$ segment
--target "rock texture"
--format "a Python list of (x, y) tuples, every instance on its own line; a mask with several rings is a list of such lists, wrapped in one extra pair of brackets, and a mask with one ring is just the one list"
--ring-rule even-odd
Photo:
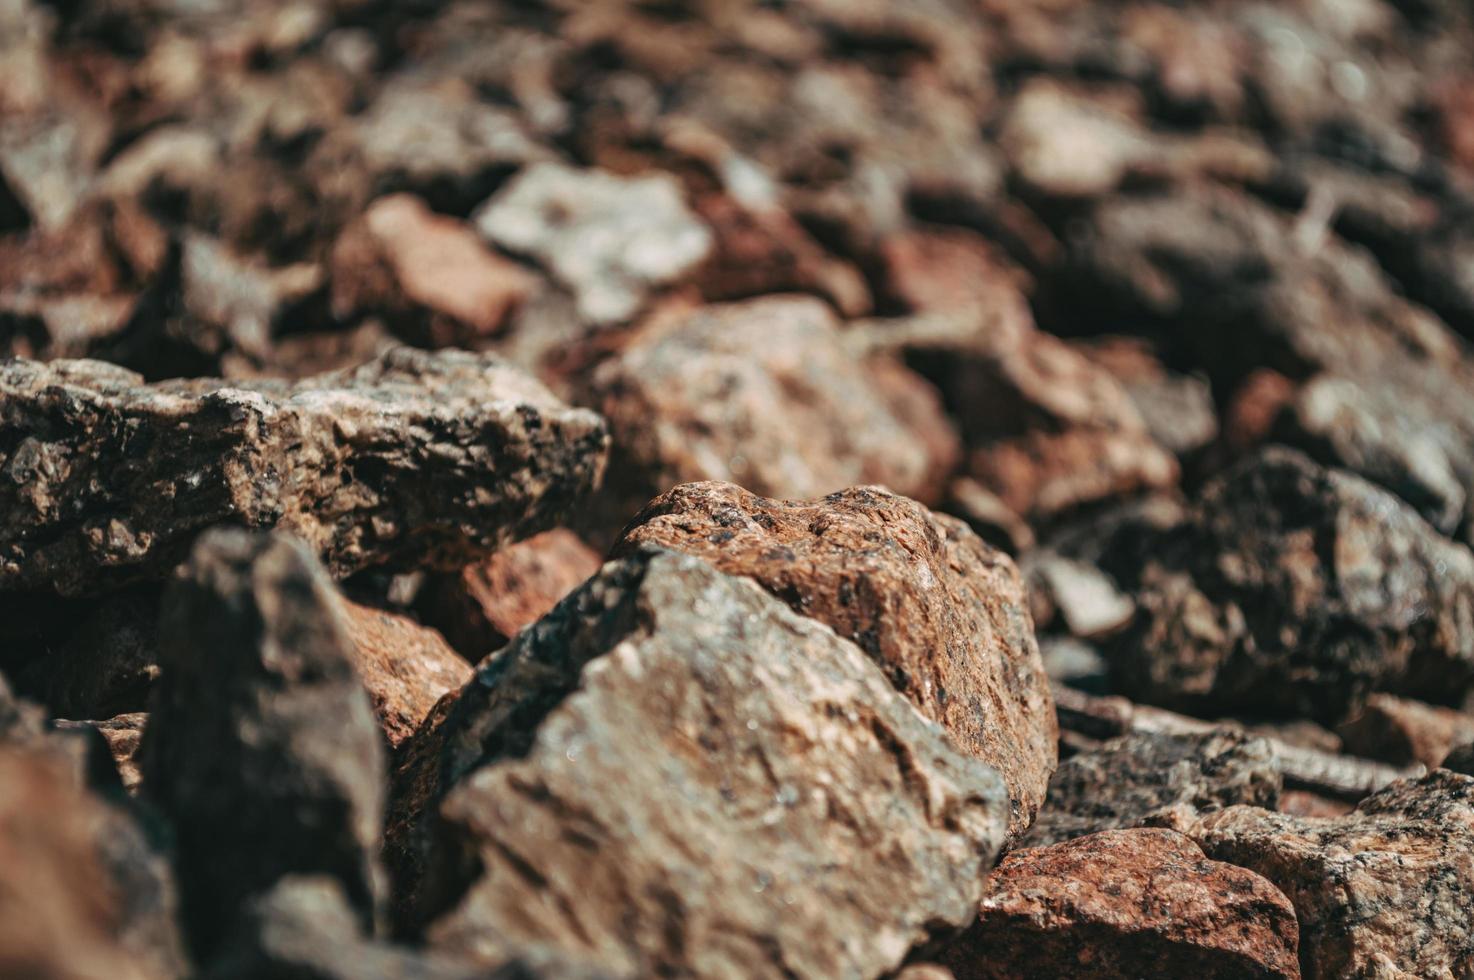
[(405, 616), (345, 601), (342, 605), (352, 649), (354, 666), (369, 696), (375, 714), (391, 748), (412, 734), (436, 703), (447, 692), (460, 689), (471, 677), (471, 666), (454, 651), (436, 631), (420, 625)]
[(166, 596), (161, 629), (161, 675), (142, 752), (148, 794), (174, 822), (185, 914), (196, 952), (212, 952), (245, 902), (288, 874), (322, 873), (339, 882), (361, 923), (372, 927), (383, 898), (383, 879), (377, 863), (384, 805), (382, 736), (355, 671), (351, 640), (330, 580), (303, 544), (286, 535), (218, 529), (200, 537), (189, 562)]
[(1135, 733), (1107, 743), (1096, 750), (1079, 753), (1061, 763), (1050, 782), (1048, 796), (1024, 842), (1029, 846), (1046, 845), (1101, 831), (1141, 826), (1156, 816), (1182, 806), (1192, 811), (1214, 810), (1240, 803), (1274, 809), (1278, 802), (1282, 784), (1281, 773), (1270, 742), (1226, 729), (1199, 734)]
[(916, 502), (875, 487), (852, 488), (814, 501), (765, 499), (729, 484), (698, 483), (679, 486), (653, 501), (634, 518), (613, 555), (627, 554), (646, 544), (696, 554), (724, 572), (751, 578), (798, 613), (818, 620), (855, 643), (878, 665), (893, 687), (946, 730), (962, 750), (996, 768), (1004, 777), (1011, 803), (1010, 836), (1020, 835), (1034, 818), (1056, 759), (1054, 710), (1018, 572), (1007, 557), (985, 545), (959, 521), (932, 513)]
[(309, 542), (336, 576), (381, 563), (461, 563), (538, 530), (566, 512), (599, 478), (605, 429), (593, 414), (565, 408), (536, 382), (491, 357), (396, 350), (361, 368), (293, 384), (260, 382), (239, 386), (208, 380), (145, 386), (136, 375), (95, 361), (7, 362), (0, 366), (0, 515), (0, 589), (45, 588), (72, 595), (168, 572), (200, 529), (219, 522), (288, 529)]
[(1378, 693), (1370, 697), (1360, 713), (1338, 728), (1347, 750), (1357, 755), (1381, 760), (1398, 765), (1420, 763), (1430, 768), (1439, 767), (1455, 747), (1474, 740), (1474, 716), (1462, 711), (1438, 707)]
[(1051, 977), (1132, 980), (1139, 977), (1298, 978), (1296, 917), (1287, 897), (1262, 877), (1230, 864), (1209, 860), (1191, 840), (1167, 829), (1107, 831), (1048, 847), (1030, 848), (1008, 854), (989, 878), (977, 920), (940, 958), (959, 980)]
[(994, 771), (959, 752), (896, 693), (860, 649), (755, 588), (690, 556), (644, 551), (608, 566), (504, 652), (486, 662), (445, 718), (438, 776), (446, 791), (428, 895), (448, 912), (428, 929), (432, 942), (494, 962), (510, 943), (543, 942), (621, 973), (784, 976), (872, 976), (894, 968), (930, 930), (961, 925), (972, 916), (984, 873), (1003, 840), (1009, 810), (1002, 782)]
[(1351, 815), (1320, 819), (1277, 814), (1250, 807), (1234, 807), (1205, 817), (1190, 833), (1210, 857), (1249, 868), (1273, 882), (1293, 902), (1300, 927), (1300, 952), (1303, 975), (1310, 980), (1349, 977), (1458, 977), (1474, 970), (1474, 926), (1468, 917), (1468, 896), (1474, 885), (1474, 777), (1440, 769), (1419, 780), (1399, 782), (1363, 801)]
[(608, 418), (615, 442), (608, 489), (627, 505), (620, 522), (645, 501), (681, 482), (726, 479), (765, 496), (812, 498), (853, 485), (875, 483), (926, 501), (940, 493), (940, 478), (956, 456), (955, 438), (932, 392), (912, 374), (890, 375), (887, 385), (845, 349), (835, 316), (820, 302), (810, 298), (774, 297), (704, 308), (665, 328), (641, 336), (593, 375), (593, 404)]

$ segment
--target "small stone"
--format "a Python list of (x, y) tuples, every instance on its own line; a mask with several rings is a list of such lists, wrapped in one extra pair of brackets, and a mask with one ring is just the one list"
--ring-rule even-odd
[(821, 621), (863, 649), (898, 691), (950, 734), (962, 751), (995, 767), (1004, 776), (1011, 804), (1010, 837), (1023, 833), (1035, 814), (1056, 761), (1054, 709), (1034, 638), (1021, 577), (1008, 557), (987, 547), (960, 522), (931, 512), (916, 502), (875, 487), (852, 488), (814, 501), (765, 499), (728, 484), (683, 484), (653, 501), (633, 519), (612, 555), (630, 554), (639, 546), (655, 545), (700, 556), (725, 573), (749, 577), (798, 613)]
[(1419, 762), (1431, 769), (1440, 766), (1455, 747), (1474, 740), (1474, 717), (1464, 712), (1383, 694), (1374, 694), (1369, 698), (1359, 714), (1337, 728), (1349, 753), (1400, 765)]
[(1069, 633), (1082, 639), (1096, 639), (1117, 632), (1128, 624), (1135, 610), (1132, 600), (1122, 593), (1105, 573), (1088, 564), (1048, 553), (1031, 557), (1026, 566), (1026, 575), (1032, 587), (1043, 592), (1050, 607), (1059, 616)]
[(1190, 839), (1167, 829), (1109, 830), (1061, 844), (1010, 852), (988, 879), (977, 921), (939, 957), (959, 980), (1047, 977), (1134, 980), (1141, 977), (1252, 978), (1299, 978), (1296, 916), (1286, 896), (1258, 874), (1207, 858)]
[(459, 656), (438, 633), (402, 615), (345, 601), (341, 603), (352, 645), (354, 666), (367, 691), (376, 717), (392, 749), (411, 736), (439, 699), (450, 691), (460, 689), (472, 676), (470, 664)]

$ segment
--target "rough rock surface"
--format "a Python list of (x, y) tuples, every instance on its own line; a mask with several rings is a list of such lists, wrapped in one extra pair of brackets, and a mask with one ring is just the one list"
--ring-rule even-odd
[(652, 502), (634, 518), (612, 554), (623, 555), (647, 544), (698, 555), (725, 573), (749, 577), (796, 612), (821, 621), (865, 651), (898, 691), (947, 731), (963, 751), (995, 767), (1004, 777), (1011, 801), (1010, 837), (1020, 834), (1034, 818), (1056, 759), (1054, 708), (1035, 640), (1021, 578), (1008, 557), (988, 547), (960, 522), (876, 487), (851, 488), (811, 502), (768, 500), (726, 483), (680, 485)]
[(697, 480), (728, 480), (765, 496), (811, 498), (854, 485), (875, 483), (926, 501), (939, 494), (941, 477), (955, 459), (955, 437), (934, 395), (921, 380), (905, 372), (889, 378), (900, 390), (880, 385), (875, 374), (847, 351), (833, 313), (817, 299), (795, 297), (771, 297), (740, 303), (706, 307), (663, 329), (641, 336), (594, 374), (592, 403), (608, 418), (614, 438), (608, 489), (629, 507), (619, 519), (675, 484)]
[(47, 588), (69, 595), (168, 572), (200, 529), (219, 522), (285, 527), (309, 542), (336, 576), (380, 563), (466, 561), (543, 527), (566, 512), (598, 479), (603, 459), (604, 425), (591, 413), (566, 408), (536, 382), (492, 357), (449, 352), (432, 355), (400, 348), (358, 369), (293, 384), (257, 382), (237, 386), (208, 380), (146, 386), (132, 373), (94, 361), (0, 363), (0, 515), (0, 589)]
[(1111, 741), (1093, 751), (1079, 753), (1061, 763), (1051, 780), (1047, 799), (1023, 841), (1029, 846), (1047, 845), (1100, 831), (1141, 826), (1154, 815), (1181, 805), (1197, 810), (1212, 810), (1238, 804), (1275, 808), (1283, 781), (1270, 742), (1234, 731), (1222, 730), (1198, 734), (1136, 733)]
[(1468, 917), (1468, 897), (1474, 886), (1474, 777), (1438, 769), (1422, 779), (1399, 782), (1364, 800), (1351, 815), (1320, 819), (1272, 813), (1252, 807), (1235, 807), (1207, 816), (1189, 833), (1210, 857), (1249, 868), (1273, 882), (1292, 901), (1299, 921), (1301, 966), (1307, 980), (1353, 977), (1459, 977), (1474, 971), (1474, 925)]
[(1003, 841), (1009, 808), (1002, 781), (992, 769), (960, 753), (896, 693), (859, 648), (744, 582), (687, 555), (644, 551), (610, 564), (504, 652), (486, 662), (445, 718), (438, 774), (446, 793), (432, 867), (429, 908), (450, 904), (428, 933), (433, 943), (495, 962), (508, 944), (544, 942), (617, 971), (647, 974), (869, 976), (893, 969), (932, 929), (960, 926), (972, 916), (984, 873)]
[(1298, 978), (1296, 915), (1285, 895), (1262, 877), (1233, 865), (1209, 860), (1191, 840), (1169, 829), (1112, 830), (1045, 847), (1010, 852), (988, 879), (977, 921), (939, 957), (959, 980), (1039, 977), (1084, 978), (1196, 977), (1205, 978)]
[(468, 566), (457, 573), (445, 573), (430, 577), (420, 591), (416, 606), (424, 621), (438, 629), (453, 647), (473, 662), (504, 645), (513, 635), (548, 612), (557, 602), (597, 571), (601, 563), (598, 555), (568, 529), (554, 529), (502, 549), (484, 561)]
[(352, 646), (353, 662), (391, 748), (413, 734), (441, 696), (464, 685), (472, 676), (471, 666), (453, 650), (437, 632), (414, 622), (406, 616), (345, 601), (342, 605)]
[(675, 180), (667, 174), (628, 178), (597, 170), (579, 171), (561, 164), (543, 163), (528, 168), (476, 213), (474, 221), (483, 235), (506, 250), (534, 258), (574, 294), (579, 316), (593, 324), (619, 323), (637, 314), (653, 288), (672, 282), (694, 269), (712, 250), (712, 233), (688, 211)]
[(1344, 471), (1324, 469), (1297, 452), (1271, 447), (1242, 462), (1206, 486), (1190, 519), (1140, 550), (1141, 562), (1117, 559), (1116, 578), (1133, 580), (1138, 612), (1135, 624), (1112, 645), (1113, 676), (1121, 693), (1153, 704), (1212, 713), (1292, 714), (1333, 722), (1356, 710), (1369, 692), (1384, 690), (1441, 702), (1457, 701), (1474, 681), (1474, 554), (1441, 536), (1392, 494)]
[(371, 927), (383, 897), (383, 877), (377, 865), (384, 805), (382, 737), (354, 668), (351, 640), (330, 579), (303, 544), (287, 534), (215, 530), (200, 537), (186, 568), (167, 592), (160, 629), (162, 671), (142, 752), (144, 777), (150, 796), (174, 823), (184, 912), (196, 952), (212, 951), (245, 902), (289, 873), (323, 873), (339, 882), (361, 922)]
[(1474, 717), (1468, 713), (1383, 694), (1370, 696), (1360, 713), (1338, 728), (1347, 752), (1400, 765), (1417, 762), (1431, 768), (1440, 766), (1454, 747), (1474, 740)]

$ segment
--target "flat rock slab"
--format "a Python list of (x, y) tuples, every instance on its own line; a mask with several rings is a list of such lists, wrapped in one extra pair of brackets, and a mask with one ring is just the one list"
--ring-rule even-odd
[(1025, 849), (1008, 854), (989, 878), (977, 921), (940, 957), (959, 980), (1020, 980), (1043, 976), (1084, 980), (1132, 980), (1143, 977), (1187, 977), (1213, 980), (1300, 977), (1295, 914), (1288, 899), (1268, 881), (1248, 870), (1211, 860), (1189, 839), (1169, 829), (1112, 830), (1047, 847)]
[(1055, 710), (1035, 640), (1022, 579), (1009, 557), (985, 544), (959, 520), (934, 513), (914, 501), (877, 487), (851, 488), (817, 500), (768, 500), (726, 483), (684, 484), (653, 500), (632, 522), (612, 554), (622, 555), (646, 544), (698, 555), (725, 573), (751, 578), (798, 613), (819, 620), (859, 646), (923, 715), (943, 726), (963, 751), (998, 769), (1008, 786), (1011, 804), (1010, 836), (1022, 833), (1036, 813), (1057, 758)]
[(427, 933), (439, 947), (496, 962), (510, 944), (545, 943), (623, 974), (692, 976), (869, 977), (894, 969), (932, 930), (960, 927), (972, 917), (985, 872), (1003, 841), (1009, 807), (1002, 781), (992, 769), (961, 753), (898, 694), (859, 648), (759, 590), (690, 556), (647, 550), (613, 563), (483, 666), (448, 714), (439, 766), (447, 787), (431, 891), (456, 900)]
[(376, 564), (458, 566), (556, 522), (596, 483), (602, 468), (606, 438), (603, 423), (594, 413), (565, 407), (533, 379), (493, 357), (396, 349), (358, 368), (294, 383), (262, 381), (239, 385), (211, 379), (146, 385), (133, 373), (95, 361), (0, 363), (0, 589), (40, 589), (75, 595), (168, 574), (200, 529), (218, 523), (284, 528), (307, 541), (336, 577)]
[(1273, 882), (1293, 902), (1300, 926), (1301, 962), (1306, 980), (1341, 978), (1387, 978), (1464, 977), (1474, 971), (1474, 922), (1470, 916), (1470, 896), (1474, 889), (1474, 777), (1439, 769), (1419, 780), (1400, 781), (1363, 801), (1352, 814), (1330, 818), (1299, 817), (1250, 807), (1234, 807), (1205, 817), (1188, 831), (1210, 857), (1249, 868)]

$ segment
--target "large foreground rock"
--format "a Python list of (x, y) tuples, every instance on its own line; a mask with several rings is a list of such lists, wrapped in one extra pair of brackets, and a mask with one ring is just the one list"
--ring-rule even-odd
[(618, 556), (647, 543), (697, 555), (726, 573), (751, 578), (798, 613), (819, 620), (858, 645), (878, 665), (894, 687), (953, 737), (962, 750), (994, 767), (1003, 775), (1011, 800), (1010, 836), (1022, 833), (1037, 812), (1057, 756), (1054, 708), (1034, 637), (1023, 582), (1010, 559), (986, 545), (959, 520), (934, 513), (914, 501), (875, 487), (852, 488), (813, 501), (765, 499), (727, 483), (698, 483), (679, 486), (651, 502), (632, 522), (613, 553)]
[(50, 589), (73, 595), (168, 573), (200, 529), (219, 522), (288, 529), (311, 544), (335, 576), (378, 564), (436, 564), (454, 568), (555, 522), (598, 480), (606, 435), (597, 415), (565, 407), (535, 381), (492, 357), (400, 349), (356, 369), (293, 383), (263, 381), (237, 386), (214, 379), (148, 385), (133, 373), (97, 361), (5, 362), (0, 372), (0, 589)]
[(1365, 978), (1464, 977), (1474, 970), (1474, 924), (1469, 917), (1469, 897), (1474, 887), (1474, 777), (1438, 769), (1420, 780), (1399, 782), (1363, 801), (1351, 815), (1321, 819), (1273, 813), (1251, 807), (1235, 807), (1205, 817), (1189, 832), (1210, 857), (1249, 868), (1272, 881), (1293, 902), (1300, 926), (1301, 964), (1307, 980), (1354, 977)]
[(910, 948), (936, 929), (961, 926), (972, 916), (985, 872), (1003, 841), (1009, 806), (998, 774), (960, 752), (900, 696), (859, 648), (744, 582), (689, 556), (643, 550), (608, 566), (480, 670), (444, 720), (437, 771), (445, 796), (427, 896), (449, 909), (428, 931), (433, 943), (495, 962), (511, 945), (542, 942), (593, 959), (618, 974), (715, 976), (873, 976), (898, 966)]
[(197, 953), (213, 950), (245, 903), (287, 874), (321, 873), (336, 879), (365, 928), (375, 923), (384, 881), (377, 862), (384, 804), (382, 737), (354, 667), (349, 631), (331, 581), (303, 544), (286, 535), (229, 530), (212, 531), (201, 537), (187, 566), (166, 595), (160, 628), (162, 673), (142, 751), (145, 786), (175, 825), (185, 912)]
[(1025, 849), (1008, 854), (989, 878), (976, 923), (940, 957), (959, 980), (1018, 980), (1043, 976), (1089, 980), (1132, 980), (1143, 977), (1189, 977), (1210, 980), (1300, 977), (1295, 914), (1286, 897), (1263, 877), (1229, 864), (1209, 860), (1191, 840), (1167, 829), (1106, 831), (1049, 847)]

